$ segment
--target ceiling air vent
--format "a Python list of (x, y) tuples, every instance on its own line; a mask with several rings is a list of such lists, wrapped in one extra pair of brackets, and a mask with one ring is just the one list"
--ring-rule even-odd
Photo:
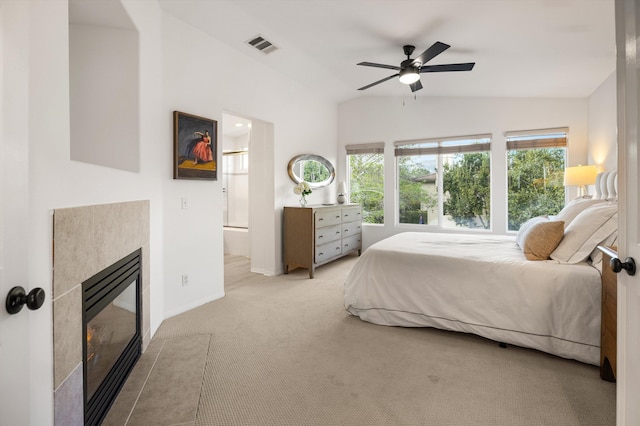
[(263, 37), (259, 35), (246, 42), (251, 46), (265, 54), (275, 51), (277, 47)]

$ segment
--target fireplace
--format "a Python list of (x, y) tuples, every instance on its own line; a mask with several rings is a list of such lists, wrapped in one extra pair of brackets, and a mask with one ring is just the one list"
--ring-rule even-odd
[(132, 253), (82, 283), (83, 303), (83, 320), (84, 418), (85, 425), (97, 425), (101, 423), (140, 356), (142, 347), (141, 326), (141, 249)]

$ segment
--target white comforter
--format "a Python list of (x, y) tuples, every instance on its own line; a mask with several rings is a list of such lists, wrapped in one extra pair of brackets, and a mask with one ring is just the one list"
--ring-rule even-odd
[(601, 284), (599, 271), (586, 263), (574, 265), (560, 264), (554, 261), (527, 261), (512, 237), (471, 235), (420, 233), (409, 232), (396, 235), (373, 245), (366, 250), (348, 275), (345, 285), (345, 307), (349, 313), (369, 322), (384, 325), (414, 327), (430, 327), (476, 334), (497, 341), (536, 349), (560, 356), (599, 365)]

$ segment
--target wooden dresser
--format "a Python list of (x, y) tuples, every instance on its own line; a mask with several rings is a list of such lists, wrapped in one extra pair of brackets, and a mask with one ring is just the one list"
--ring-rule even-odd
[(617, 335), (617, 280), (616, 275), (612, 270), (610, 266), (611, 255), (617, 256), (616, 247), (599, 248), (603, 253), (602, 276), (601, 338), (600, 375), (603, 380), (616, 382)]
[(362, 246), (361, 239), (362, 217), (360, 204), (341, 204), (343, 205), (297, 207), (284, 207), (284, 216), (283, 240), (284, 246), (284, 273), (287, 274), (290, 270), (300, 267), (309, 269), (309, 277), (313, 278), (315, 268), (348, 254), (357, 251), (360, 256)]

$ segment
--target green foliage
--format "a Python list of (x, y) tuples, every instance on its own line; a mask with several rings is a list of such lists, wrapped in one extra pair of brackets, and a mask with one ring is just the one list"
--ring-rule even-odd
[[(508, 151), (508, 230), (517, 230), (523, 222), (534, 216), (557, 213), (563, 207), (565, 194), (563, 183), (565, 148), (560, 148), (546, 149), (516, 150)], [(490, 228), (490, 153), (457, 154), (452, 162), (445, 164), (443, 171), (443, 191), (445, 196), (442, 212), (454, 220), (457, 226)], [(367, 223), (384, 223), (384, 159), (382, 154), (359, 154), (349, 156), (350, 176), (350, 200), (363, 205), (363, 220)], [(399, 223), (420, 223), (421, 215), (424, 223), (428, 222), (428, 210), (437, 206), (437, 198), (426, 189), (425, 177), (431, 173), (423, 164), (425, 156), (397, 156), (399, 179)]]
[(303, 180), (307, 182), (313, 182), (311, 183), (322, 182), (329, 178), (330, 173), (327, 167), (326, 167), (321, 163), (317, 161), (305, 161), (303, 167)]
[(452, 162), (444, 165), (443, 178), (443, 191), (445, 195), (445, 200), (443, 206), (443, 214), (451, 217), (457, 225), (470, 228), (481, 227), (487, 230), (490, 226), (490, 160), (488, 151), (478, 153), (456, 154)]
[(350, 178), (350, 201), (362, 205), (363, 220), (365, 223), (384, 224), (384, 158), (382, 154), (360, 154), (349, 156)]
[(423, 181), (424, 177), (432, 173), (417, 160), (421, 157), (407, 156), (397, 157), (399, 173), (399, 223), (420, 223), (420, 215), (423, 215), (424, 223), (426, 223), (426, 210), (433, 208), (437, 205), (437, 199), (430, 194), (425, 188)]
[(565, 160), (565, 148), (549, 148), (547, 149), (513, 150), (508, 152), (507, 158), (508, 164), (508, 230), (518, 230), (521, 224), (532, 217), (550, 214), (555, 214), (560, 211), (564, 204), (565, 194), (563, 183)]

